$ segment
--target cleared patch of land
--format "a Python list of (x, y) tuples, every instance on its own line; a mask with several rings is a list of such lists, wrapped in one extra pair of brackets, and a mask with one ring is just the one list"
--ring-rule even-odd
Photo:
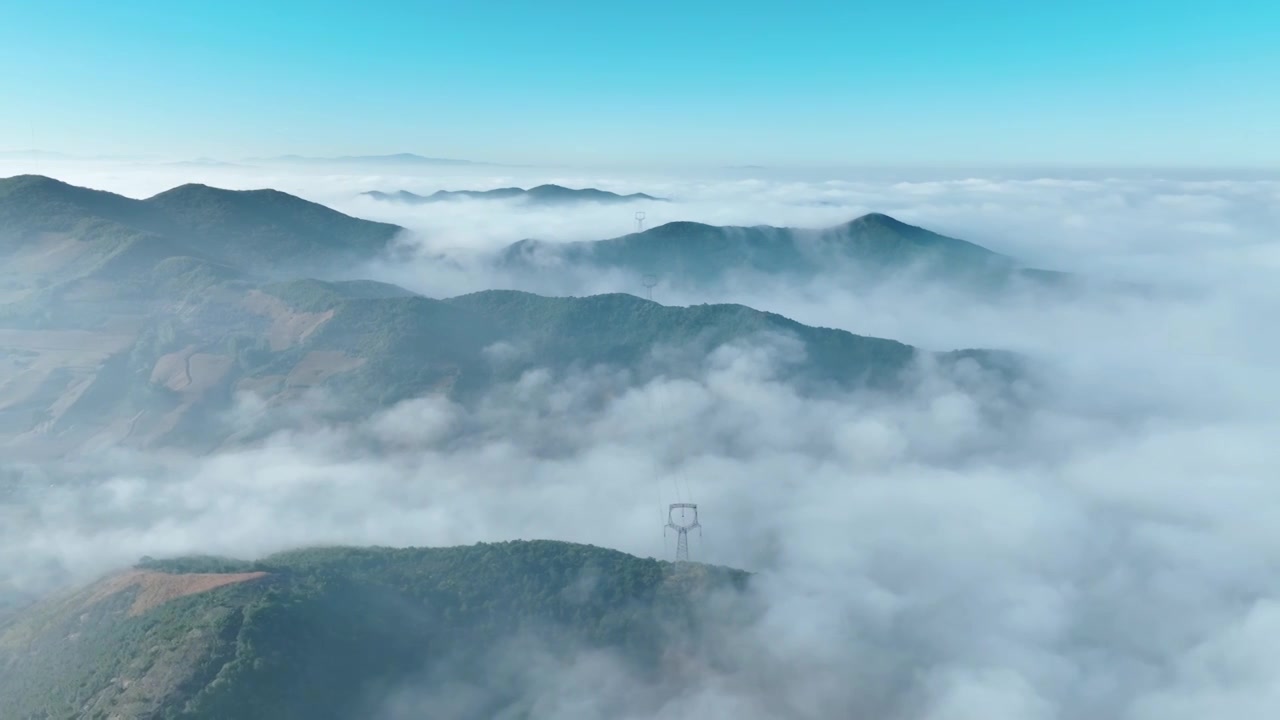
[(280, 299), (263, 292), (255, 290), (249, 292), (244, 301), (245, 307), (253, 313), (270, 318), (269, 342), (272, 350), (278, 352), (289, 348), (301, 343), (318, 328), (333, 317), (333, 309), (321, 313), (301, 312), (290, 307)]
[(287, 383), (290, 387), (302, 387), (320, 384), (333, 375), (358, 368), (365, 362), (364, 358), (352, 357), (341, 351), (318, 351), (309, 352), (293, 369), (288, 376)]
[(208, 573), (174, 574), (142, 570), (132, 570), (106, 579), (97, 586), (84, 604), (86, 608), (124, 590), (136, 587), (137, 593), (129, 611), (129, 616), (136, 616), (170, 601), (183, 597), (210, 591), (219, 587), (251, 581), (266, 576), (267, 572), (235, 573)]

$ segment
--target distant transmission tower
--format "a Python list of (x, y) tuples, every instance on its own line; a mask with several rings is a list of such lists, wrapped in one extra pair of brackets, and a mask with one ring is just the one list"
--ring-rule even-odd
[(643, 231), (643, 224), (647, 214), (643, 211), (637, 211), (635, 214), (635, 218), (637, 226), (637, 232)]
[(651, 274), (647, 274), (642, 277), (642, 285), (646, 288), (648, 298), (651, 302), (653, 298), (653, 289), (658, 283), (658, 276)]
[[(688, 540), (688, 531), (697, 528), (701, 538), (701, 526), (698, 520), (697, 505), (692, 503), (677, 503), (669, 505), (668, 522), (664, 529), (664, 537), (668, 528), (674, 530), (678, 536), (676, 556), (677, 562), (685, 562), (689, 561)], [(686, 511), (692, 511), (692, 518), (690, 522), (686, 516)], [(675, 518), (676, 509), (680, 511), (680, 519)]]

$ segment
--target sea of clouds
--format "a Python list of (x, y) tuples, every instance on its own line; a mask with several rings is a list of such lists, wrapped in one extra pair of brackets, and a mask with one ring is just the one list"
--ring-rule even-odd
[[(189, 180), (235, 188), (276, 187), (357, 215), (402, 224), (420, 259), (360, 271), (438, 298), (486, 288), (495, 278), (464, 261), (442, 269), (432, 253), (480, 254), (526, 237), (568, 242), (629, 233), (641, 209), (649, 226), (671, 220), (822, 227), (874, 210), (1012, 255), (1029, 265), (1170, 289), (1174, 292), (975, 301), (939, 288), (891, 285), (864, 293), (827, 275), (798, 285), (757, 281), (654, 295), (663, 303), (738, 302), (800, 320), (938, 349), (988, 347), (1016, 350), (1035, 360), (1042, 383), (1031, 407), (1006, 408), (1000, 389), (958, 385), (923, 366), (910, 394), (802, 396), (776, 376), (797, 350), (784, 340), (720, 347), (690, 381), (660, 378), (635, 386), (608, 370), (565, 377), (536, 371), (472, 408), (431, 397), (411, 400), (351, 426), (325, 422), (323, 396), (290, 427), (259, 446), (203, 456), (115, 451), (94, 458), (22, 470), (41, 480), (0, 510), (0, 588), (31, 593), (151, 556), (195, 552), (251, 557), (306, 544), (440, 545), (521, 538), (553, 538), (613, 547), (642, 556), (671, 557), (659, 527), (666, 502), (698, 501), (706, 535), (693, 541), (695, 559), (750, 569), (765, 612), (739, 639), (742, 662), (677, 687), (637, 687), (619, 663), (572, 661), (540, 666), (527, 684), (541, 716), (626, 717), (633, 698), (661, 689), (664, 714), (682, 717), (870, 717), (888, 720), (1270, 717), (1280, 708), (1280, 380), (1274, 319), (1280, 309), (1280, 181), (1275, 178), (1106, 172), (929, 177), (927, 173), (837, 174), (708, 173), (702, 178), (520, 168), (475, 168), (405, 173), (83, 164), (47, 175), (140, 197)], [(544, 182), (655, 194), (675, 202), (546, 209), (499, 201), (399, 207), (362, 198), (364, 190), (480, 189)], [(411, 717), (418, 706), (410, 688), (387, 709), (388, 717)], [(264, 411), (245, 397), (228, 422), (249, 422)], [(576, 291), (620, 291), (585, 282)]]

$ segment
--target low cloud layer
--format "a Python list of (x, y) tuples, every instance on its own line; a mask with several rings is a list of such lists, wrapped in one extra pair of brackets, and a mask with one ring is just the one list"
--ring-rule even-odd
[[(690, 497), (700, 503), (706, 535), (692, 544), (694, 558), (753, 570), (765, 614), (741, 639), (741, 665), (703, 674), (663, 711), (679, 717), (765, 716), (769, 707), (802, 718), (847, 714), (920, 720), (1267, 717), (1280, 706), (1274, 678), (1280, 675), (1280, 531), (1275, 508), (1280, 506), (1280, 377), (1273, 366), (1280, 343), (1268, 329), (1280, 302), (1274, 279), (1280, 248), (1274, 241), (1280, 186), (1274, 180), (1130, 179), (866, 181), (725, 180), (662, 186), (655, 180), (590, 185), (686, 198), (669, 212), (715, 222), (821, 225), (874, 209), (1025, 258), (1032, 264), (1181, 288), (1171, 296), (971, 302), (937, 291), (890, 286), (868, 296), (826, 278), (802, 287), (722, 287), (725, 297), (661, 297), (666, 302), (733, 300), (807, 321), (934, 347), (987, 346), (1027, 351), (1041, 363), (1042, 384), (1030, 406), (1010, 407), (995, 390), (954, 384), (921, 368), (923, 381), (908, 397), (802, 397), (774, 376), (793, 350), (786, 343), (721, 348), (692, 380), (659, 379), (634, 388), (610, 370), (567, 377), (533, 373), (470, 410), (437, 398), (414, 399), (354, 426), (329, 425), (318, 411), (302, 429), (278, 434), (260, 447), (206, 456), (108, 454), (91, 467), (30, 467), (0, 527), (0, 560), (9, 589), (31, 590), (152, 555), (195, 552), (252, 556), (312, 543), (435, 545), (534, 537), (589, 542), (643, 555), (670, 556), (659, 528), (663, 505)], [(466, 205), (444, 211), (416, 208), (400, 220), (433, 247), (491, 248), (526, 234), (566, 241), (626, 232), (628, 209), (607, 233), (603, 209), (555, 210), (545, 232), (529, 232), (544, 210)], [(566, 662), (531, 683), (553, 709), (614, 718), (637, 688), (619, 666), (603, 662)], [(308, 195), (355, 213), (364, 189), (431, 190), (438, 178), (408, 186), (381, 178), (309, 178)], [(431, 266), (399, 267), (399, 280), (433, 296), (431, 282), (487, 282), (486, 276), (431, 280)], [(413, 708), (411, 687), (396, 707)]]

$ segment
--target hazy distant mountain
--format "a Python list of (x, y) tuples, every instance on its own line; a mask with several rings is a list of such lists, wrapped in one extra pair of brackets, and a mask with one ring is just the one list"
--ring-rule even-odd
[(425, 196), (402, 190), (394, 193), (371, 191), (363, 194), (377, 200), (414, 204), (418, 204), (467, 199), (477, 200), (514, 199), (522, 200), (528, 204), (549, 205), (569, 204), (583, 202), (608, 203), (619, 203), (639, 201), (666, 201), (661, 198), (642, 193), (623, 195), (594, 188), (574, 189), (552, 184), (545, 184), (527, 189), (515, 187), (500, 188), (482, 191), (441, 191)]
[(312, 164), (421, 165), (478, 165), (487, 163), (478, 163), (468, 160), (426, 157), (410, 153), (399, 153), (387, 155), (320, 157), (311, 157), (296, 155), (288, 155), (264, 158), (256, 158), (252, 161), (281, 163)]
[(241, 268), (291, 267), (296, 271), (331, 265), (344, 259), (372, 257), (384, 249), (401, 227), (358, 219), (276, 190), (224, 190), (196, 184), (183, 185), (142, 200), (71, 185), (44, 176), (28, 175), (0, 179), (0, 256), (12, 272), (28, 266), (56, 278), (64, 270), (82, 270), (96, 262), (140, 253), (160, 257), (187, 255)]
[(0, 158), (27, 159), (67, 159), (75, 157), (61, 152), (33, 149), (28, 150), (12, 150), (0, 151)]
[(762, 226), (746, 227), (724, 227), (692, 222), (671, 222), (648, 230), (606, 240), (558, 243), (529, 239), (512, 244), (499, 253), (498, 264), (507, 270), (541, 272), (554, 267), (581, 267), (618, 270), (656, 276), (666, 282), (699, 284), (719, 280), (732, 274), (746, 272), (809, 278), (821, 275), (842, 276), (850, 286), (884, 279), (896, 273), (912, 271), (927, 280), (961, 281), (980, 285), (1005, 283), (1022, 276), (1037, 282), (1055, 282), (1066, 277), (1059, 273), (1023, 270), (1015, 260), (972, 243), (901, 222), (884, 214), (872, 213), (834, 227), (815, 229)]
[[(746, 573), (719, 567), (643, 559), (598, 547), (533, 540), (436, 549), (324, 548), (285, 552), (254, 562), (203, 557), (145, 561), (74, 592), (37, 603), (0, 625), (0, 716), (7, 718), (234, 718), (238, 720), (345, 720), (361, 717), (387, 717), (383, 703), (398, 689), (414, 688), (425, 706), (448, 709), (449, 718), (525, 717), (544, 673), (530, 664), (536, 659), (607, 650), (637, 680), (673, 682), (670, 666), (729, 652), (734, 631), (754, 619)], [(668, 697), (630, 698), (627, 705), (659, 715)], [(474, 678), (468, 693), (458, 693), (458, 673)]]
[(155, 157), (148, 155), (120, 154), (101, 154), (81, 155), (62, 152), (37, 149), (0, 151), (0, 159), (23, 159), (61, 161), (68, 160), (91, 161), (132, 161), (145, 160)]
[(188, 160), (170, 161), (162, 164), (174, 167), (226, 168), (241, 168), (246, 166), (240, 163), (235, 163), (215, 159), (202, 157)]

